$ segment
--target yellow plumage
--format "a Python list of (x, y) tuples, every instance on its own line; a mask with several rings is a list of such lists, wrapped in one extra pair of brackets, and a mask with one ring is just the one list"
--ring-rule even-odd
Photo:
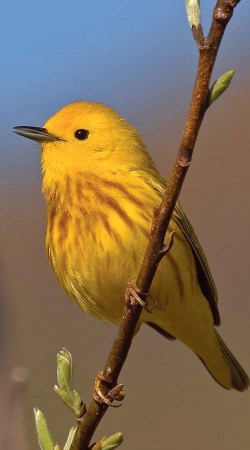
[[(149, 236), (153, 210), (160, 202), (166, 185), (154, 165), (140, 137), (134, 128), (112, 109), (104, 105), (90, 102), (75, 102), (63, 108), (47, 121), (43, 129), (28, 127), (17, 127), (15, 132), (40, 142), (42, 151), (43, 189), (47, 205), (47, 228), (46, 245), (50, 261), (61, 284), (71, 297), (86, 311), (106, 321), (118, 323), (122, 316), (124, 305), (124, 293), (127, 283), (137, 277)], [(216, 289), (202, 249), (179, 203), (170, 222), (170, 231), (175, 230), (174, 246), (160, 264), (150, 290), (148, 302), (153, 312), (143, 310), (139, 325), (145, 322), (167, 337), (180, 339), (197, 354), (218, 383), (228, 389), (233, 388), (241, 391), (247, 388), (250, 379), (230, 352), (214, 328), (214, 324), (219, 324)]]

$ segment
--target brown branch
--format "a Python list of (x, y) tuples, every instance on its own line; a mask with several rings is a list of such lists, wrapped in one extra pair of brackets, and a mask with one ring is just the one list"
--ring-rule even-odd
[[(212, 24), (208, 35), (205, 39), (200, 28), (196, 42), (198, 42), (200, 54), (196, 80), (180, 147), (166, 191), (160, 206), (155, 210), (150, 239), (140, 271), (136, 281), (136, 287), (141, 294), (140, 297), (144, 300), (149, 289), (161, 258), (164, 254), (164, 241), (166, 233), (174, 208), (191, 161), (194, 148), (199, 130), (207, 108), (207, 102), (210, 79), (218, 51), (225, 29), (233, 14), (234, 9), (241, 0), (218, 0), (213, 13)], [(102, 373), (104, 379), (99, 382), (103, 394), (107, 394), (111, 387), (114, 387), (127, 356), (142, 308), (141, 304), (137, 304), (134, 297), (133, 307), (127, 302), (122, 320), (116, 337)], [(93, 400), (84, 416), (78, 419), (78, 426), (71, 450), (86, 450), (97, 427), (108, 407)]]

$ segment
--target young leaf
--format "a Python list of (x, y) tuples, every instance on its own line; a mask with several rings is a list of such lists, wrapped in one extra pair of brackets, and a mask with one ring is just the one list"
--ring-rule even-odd
[(76, 430), (76, 427), (72, 427), (70, 430), (66, 443), (63, 449), (64, 450), (70, 450)]
[(208, 107), (224, 93), (229, 86), (233, 77), (234, 73), (234, 70), (230, 70), (218, 78), (209, 90), (208, 101)]
[(119, 446), (122, 443), (123, 439), (123, 434), (120, 432), (118, 432), (113, 435), (105, 439), (102, 443), (102, 450), (113, 450)]
[(54, 388), (55, 391), (60, 397), (67, 406), (77, 415), (75, 416), (79, 416), (81, 409), (82, 403), (81, 399), (79, 395), (73, 388), (73, 362), (72, 357), (69, 351), (64, 348), (57, 354), (57, 373), (58, 387), (57, 384)]
[(54, 450), (54, 443), (49, 429), (45, 418), (41, 411), (36, 408), (34, 408), (34, 414), (37, 433), (38, 441), (41, 450)]
[(201, 21), (200, 16), (200, 1), (198, 0), (185, 0), (186, 8), (189, 24), (191, 28), (193, 27), (198, 28), (198, 25), (199, 27)]

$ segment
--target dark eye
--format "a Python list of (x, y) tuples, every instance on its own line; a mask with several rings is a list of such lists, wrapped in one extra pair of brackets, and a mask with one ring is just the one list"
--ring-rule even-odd
[(75, 137), (79, 140), (86, 140), (88, 138), (89, 132), (87, 130), (83, 129), (78, 129), (77, 131), (76, 129), (74, 136), (75, 134)]

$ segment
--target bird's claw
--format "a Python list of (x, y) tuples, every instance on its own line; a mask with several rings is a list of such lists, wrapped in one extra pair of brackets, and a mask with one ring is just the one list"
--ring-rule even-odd
[(146, 304), (144, 300), (142, 299), (145, 298), (146, 300), (147, 295), (148, 294), (144, 292), (137, 288), (137, 287), (134, 281), (133, 281), (129, 283), (128, 283), (125, 294), (126, 302), (127, 304), (131, 306), (138, 305), (138, 304), (144, 308), (146, 308)]
[[(101, 386), (101, 382), (106, 383), (104, 384), (110, 385), (112, 384), (110, 380), (107, 380), (103, 374), (103, 372), (98, 372), (97, 376), (95, 379), (95, 381), (93, 389), (93, 397), (97, 403), (113, 407), (120, 407), (125, 396), (125, 394), (122, 390), (123, 386), (123, 384), (118, 384), (110, 389), (106, 395), (102, 392)], [(118, 404), (113, 404), (113, 401), (116, 401), (121, 402)]]

